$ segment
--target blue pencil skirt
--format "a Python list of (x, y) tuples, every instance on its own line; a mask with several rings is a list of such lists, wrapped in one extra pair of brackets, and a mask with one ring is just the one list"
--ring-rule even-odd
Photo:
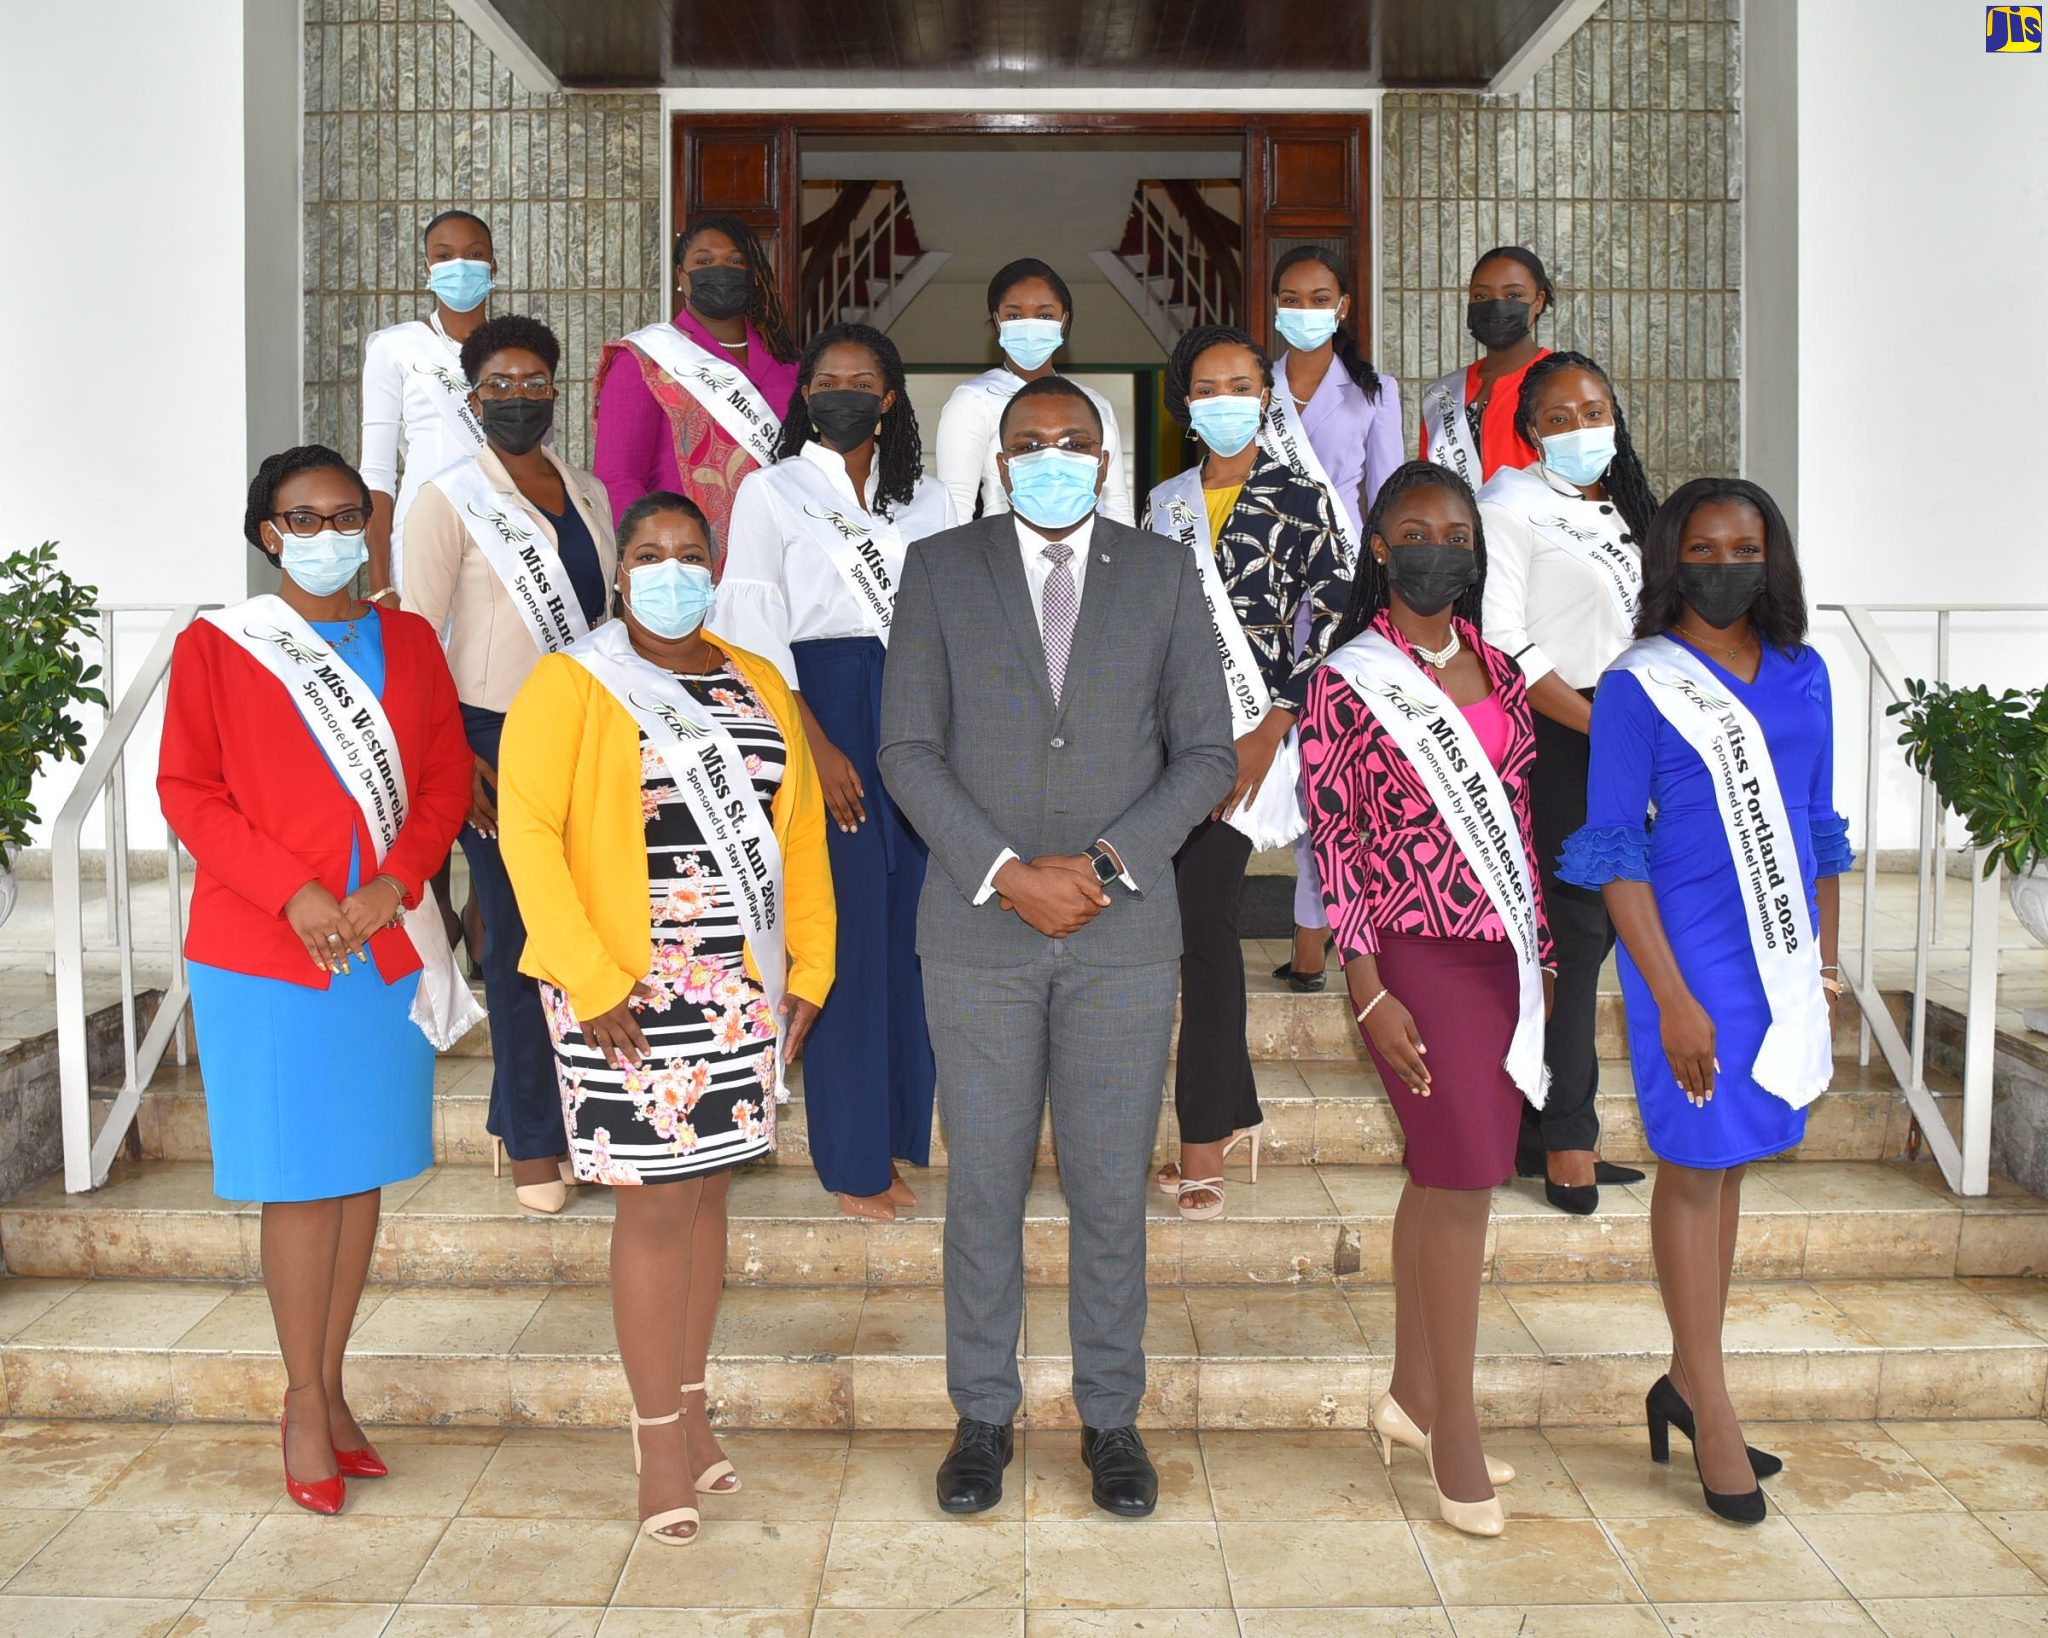
[(889, 1187), (891, 1159), (928, 1165), (935, 1078), (916, 943), (916, 910), (926, 867), (927, 849), (885, 791), (877, 763), (884, 646), (874, 637), (805, 641), (792, 647), (802, 694), (828, 739), (851, 760), (863, 784), (866, 819), (851, 836), (828, 820), (828, 848), (838, 915), (837, 970), (834, 987), (804, 1047), (803, 1086), (812, 1159), (826, 1190), (858, 1196), (878, 1195)]
[(323, 990), (188, 962), (194, 1020), (213, 1152), (215, 1194), (233, 1201), (289, 1202), (340, 1197), (412, 1178), (432, 1165), (433, 1048), (409, 1016), (418, 974), (387, 985), (371, 961), (361, 961)]

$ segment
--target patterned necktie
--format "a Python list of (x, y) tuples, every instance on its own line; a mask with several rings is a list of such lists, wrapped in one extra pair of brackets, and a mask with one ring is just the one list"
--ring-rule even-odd
[(1050, 688), (1056, 706), (1060, 704), (1078, 611), (1078, 595), (1072, 568), (1073, 546), (1063, 543), (1051, 543), (1042, 548), (1042, 555), (1052, 566), (1043, 594), (1042, 634)]

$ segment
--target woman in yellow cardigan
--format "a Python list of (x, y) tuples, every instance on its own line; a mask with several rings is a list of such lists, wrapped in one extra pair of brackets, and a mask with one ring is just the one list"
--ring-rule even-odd
[(726, 1194), (732, 1168), (772, 1151), (782, 1061), (794, 1059), (833, 982), (836, 929), (821, 790), (794, 699), (774, 666), (706, 634), (718, 551), (701, 509), (678, 493), (656, 492), (635, 503), (621, 519), (616, 583), (624, 615), (537, 665), (507, 714), (499, 766), (499, 841), (527, 928), (522, 970), (540, 981), (577, 1180), (617, 1185), (610, 1277), (616, 1332), (631, 1394), (642, 1531), (661, 1544), (687, 1544), (699, 1530), (699, 1500), (741, 1488), (703, 1414), (707, 1356), (726, 1265)]

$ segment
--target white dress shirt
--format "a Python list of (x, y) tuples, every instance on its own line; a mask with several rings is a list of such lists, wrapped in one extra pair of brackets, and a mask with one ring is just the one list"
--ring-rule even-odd
[[(974, 518), (977, 494), (984, 516), (1011, 510), (997, 464), (1002, 412), (1025, 381), (1001, 365), (962, 383), (951, 395), (939, 419), (935, 455), (937, 475), (952, 496), (956, 517), (963, 522)], [(1136, 520), (1125, 469), (1120, 429), (1111, 405), (1101, 394), (1079, 383), (1072, 383), (1090, 398), (1103, 422), (1103, 447), (1109, 456), (1109, 467), (1098, 505), (1101, 514), (1129, 526)]]
[(391, 548), (393, 585), (399, 584), (404, 521), (421, 487), (440, 472), (475, 453), (481, 444), (461, 430), (442, 407), (448, 394), (419, 367), (431, 363), (461, 378), (460, 346), (435, 325), (415, 319), (374, 332), (365, 343), (361, 393), (360, 472), (369, 489), (394, 496)]
[(738, 487), (727, 527), (727, 553), (710, 627), (714, 633), (774, 663), (792, 690), (800, 690), (791, 645), (803, 641), (872, 635), (876, 628), (831, 556), (826, 540), (837, 541), (829, 525), (805, 514), (826, 495), (858, 525), (878, 524), (888, 534), (879, 544), (893, 571), (900, 574), (902, 545), (953, 526), (955, 520), (948, 492), (935, 480), (920, 474), (910, 502), (896, 504), (887, 523), (872, 516), (880, 464), (872, 462), (864, 495), (855, 495), (842, 455), (814, 439), (798, 455), (749, 473)]
[(1487, 554), (1482, 620), (1484, 639), (1517, 661), (1529, 685), (1554, 672), (1574, 690), (1592, 688), (1608, 665), (1633, 642), (1633, 614), (1626, 622), (1599, 571), (1574, 552), (1561, 547), (1532, 525), (1531, 518), (1551, 514), (1580, 529), (1596, 531), (1640, 554), (1640, 546), (1611, 502), (1594, 502), (1539, 462), (1527, 468), (1502, 467), (1481, 489), (1478, 496)]
[[(1042, 635), (1044, 627), (1044, 593), (1054, 565), (1045, 555), (1045, 548), (1053, 543), (1012, 512), (1013, 521), (1034, 616)], [(1074, 548), (1068, 565), (1075, 581), (1077, 622), (1084, 589), (1095, 514), (1091, 513), (1061, 542)], [(995, 893), (994, 878), (1004, 864), (1019, 857), (1014, 850), (1005, 847), (992, 864), (972, 902), (977, 905), (984, 903)], [(1117, 878), (1135, 894), (1137, 885), (1126, 870)]]

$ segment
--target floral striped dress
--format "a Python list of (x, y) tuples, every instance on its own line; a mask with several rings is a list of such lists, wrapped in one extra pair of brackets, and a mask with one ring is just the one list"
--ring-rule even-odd
[[(735, 905), (717, 877), (696, 820), (657, 753), (642, 736), (641, 751), (653, 959), (646, 981), (659, 998), (632, 1001), (633, 1013), (652, 1050), (636, 1069), (621, 1071), (590, 1047), (561, 990), (541, 985), (571, 1154), (578, 1180), (616, 1185), (654, 1183), (703, 1175), (760, 1158), (774, 1149), (774, 1028), (763, 989), (744, 969), (744, 939)], [(715, 716), (737, 744), (763, 807), (770, 805), (783, 775), (787, 751), (779, 728), (737, 671), (729, 667), (713, 675), (678, 678)]]

